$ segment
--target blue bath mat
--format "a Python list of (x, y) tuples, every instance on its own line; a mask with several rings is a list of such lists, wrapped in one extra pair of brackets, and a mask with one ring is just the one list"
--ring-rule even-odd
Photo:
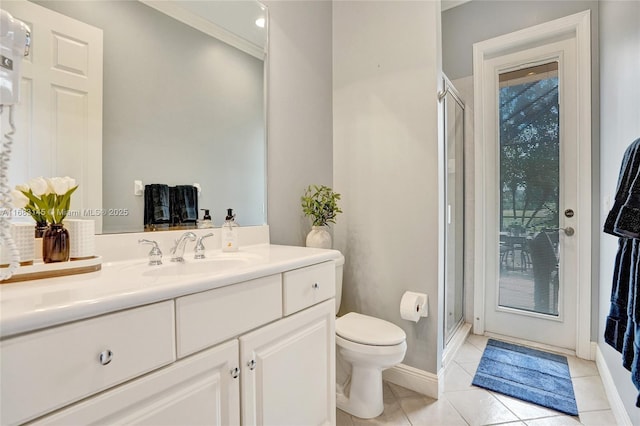
[(484, 352), (472, 384), (484, 388), (572, 415), (578, 415), (574, 392), (566, 357), (490, 339)]

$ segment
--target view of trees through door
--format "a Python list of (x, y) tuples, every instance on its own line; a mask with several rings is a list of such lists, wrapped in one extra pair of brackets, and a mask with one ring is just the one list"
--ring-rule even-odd
[(499, 306), (553, 315), (558, 315), (558, 254), (557, 250), (559, 215), (560, 147), (560, 126), (558, 78), (558, 61), (499, 74), (499, 80), (500, 182), (500, 283)]

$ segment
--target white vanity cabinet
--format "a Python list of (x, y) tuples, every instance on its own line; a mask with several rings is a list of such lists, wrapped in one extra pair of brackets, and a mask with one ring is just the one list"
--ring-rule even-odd
[(182, 294), (167, 300), (7, 338), (0, 341), (1, 425), (29, 423), (41, 425), (120, 424), (169, 425), (335, 425), (335, 267), (333, 261), (322, 261), (283, 270), (229, 285)]

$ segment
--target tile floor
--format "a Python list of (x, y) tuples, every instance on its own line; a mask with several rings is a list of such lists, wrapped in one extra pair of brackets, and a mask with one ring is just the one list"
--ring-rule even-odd
[(475, 425), (514, 425), (549, 426), (580, 425), (607, 426), (616, 424), (603, 388), (595, 363), (572, 357), (568, 358), (579, 415), (574, 417), (474, 386), (471, 383), (488, 339), (483, 336), (470, 335), (445, 373), (444, 395), (436, 400), (390, 383), (384, 382), (384, 413), (377, 418), (366, 420), (351, 416), (341, 410), (337, 410), (337, 426), (377, 425), (410, 426), (432, 425), (436, 426)]

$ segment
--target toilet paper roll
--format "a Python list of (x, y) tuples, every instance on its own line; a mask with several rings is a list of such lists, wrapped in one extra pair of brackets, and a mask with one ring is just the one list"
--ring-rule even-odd
[(65, 222), (65, 227), (69, 230), (70, 248), (70, 259), (76, 259), (88, 258), (95, 255), (95, 223), (93, 220), (73, 219), (67, 219)]
[(400, 307), (401, 318), (407, 320), (417, 322), (422, 316), (426, 316), (427, 302), (427, 295), (423, 293), (415, 293), (417, 292), (406, 291), (401, 298)]

